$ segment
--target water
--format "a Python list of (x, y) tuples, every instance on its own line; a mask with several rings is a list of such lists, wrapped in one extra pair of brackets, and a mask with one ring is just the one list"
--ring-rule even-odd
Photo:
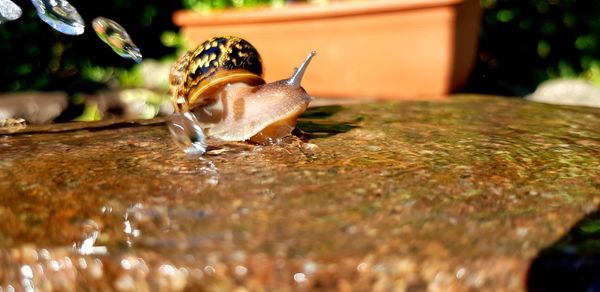
[(80, 239), (73, 243), (73, 250), (82, 255), (101, 254), (106, 254), (106, 247), (102, 246), (96, 246), (96, 240), (97, 240), (101, 230), (97, 223), (93, 220), (89, 219), (80, 224)]
[[(32, 3), (35, 7), (40, 18), (54, 29), (62, 33), (70, 35), (79, 35), (83, 34), (85, 27), (84, 21), (78, 12), (69, 2), (62, 0), (32, 0)], [(113, 20), (103, 17), (97, 17), (92, 21), (92, 25), (95, 31), (102, 41), (109, 45), (119, 56), (131, 59), (138, 63), (142, 61), (142, 56), (138, 47), (134, 44), (129, 35), (123, 27)], [(22, 16), (22, 11), (20, 7), (9, 0), (0, 0), (0, 24), (17, 19)]]
[(207, 146), (204, 133), (195, 116), (189, 112), (180, 112), (178, 113), (174, 113), (167, 124), (173, 140), (177, 146), (184, 150), (187, 155), (194, 156), (198, 156), (204, 154), (206, 151)]
[[(209, 149), (202, 158), (190, 159), (171, 141), (165, 124), (122, 123), (84, 129), (60, 124), (45, 127), (29, 125), (26, 133), (0, 135), (0, 282), (3, 289), (25, 290), (30, 280), (38, 290), (137, 290), (130, 286), (167, 291), (231, 290), (240, 287), (249, 290), (335, 290), (347, 285), (349, 290), (372, 291), (374, 283), (388, 291), (456, 286), (455, 290), (523, 290), (532, 259), (585, 216), (597, 210), (600, 203), (600, 109), (551, 106), (514, 99), (454, 97), (446, 101), (373, 103), (311, 108), (299, 118), (298, 127), (303, 140), (319, 147), (310, 156), (294, 145), (266, 146), (206, 139)], [(577, 230), (597, 234), (597, 214), (578, 224)], [(193, 117), (177, 113), (173, 129), (194, 121)], [(574, 241), (561, 242), (561, 250), (571, 249)], [(184, 148), (192, 147), (192, 139), (178, 143)], [(186, 133), (179, 127), (180, 139)]]
[(54, 29), (64, 34), (71, 35), (79, 35), (83, 34), (85, 27), (83, 19), (74, 7), (68, 2), (64, 0), (32, 0), (32, 3), (35, 7), (40, 18)]
[(20, 7), (11, 1), (9, 0), (0, 0), (0, 24), (4, 23), (8, 21), (12, 21), (17, 19), (21, 17), (22, 13), (22, 11)]
[(142, 61), (142, 56), (138, 47), (133, 42), (128, 34), (123, 27), (113, 20), (103, 17), (97, 17), (92, 21), (92, 25), (95, 31), (102, 41), (103, 41), (111, 47), (115, 53), (124, 58), (129, 58), (138, 63)]

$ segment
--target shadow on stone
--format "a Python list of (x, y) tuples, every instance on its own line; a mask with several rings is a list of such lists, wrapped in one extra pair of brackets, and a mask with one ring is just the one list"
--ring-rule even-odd
[(600, 291), (600, 208), (581, 220), (565, 235), (552, 245), (541, 251), (531, 264), (527, 280), (527, 287), (529, 291)]
[(309, 108), (301, 115), (301, 118), (306, 119), (325, 119), (339, 112), (343, 109), (343, 107), (338, 105), (332, 105), (330, 106), (321, 106)]
[(345, 122), (331, 121), (329, 118), (343, 109), (343, 106), (322, 106), (320, 107), (310, 108), (304, 113), (303, 113), (298, 121), (295, 135), (299, 136), (304, 140), (308, 140), (316, 138), (323, 138), (330, 137), (337, 134), (347, 132), (357, 127), (356, 123), (358, 120), (351, 122)]

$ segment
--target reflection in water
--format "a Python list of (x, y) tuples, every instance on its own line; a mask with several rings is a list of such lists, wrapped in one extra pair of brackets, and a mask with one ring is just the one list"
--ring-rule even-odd
[(110, 19), (102, 17), (97, 17), (92, 22), (93, 28), (101, 40), (107, 44), (120, 56), (124, 58), (129, 58), (138, 63), (142, 61), (142, 56), (138, 47), (133, 42), (128, 34), (123, 27), (116, 22)]
[(600, 210), (599, 210), (587, 216), (575, 225), (570, 231), (554, 244), (541, 252), (531, 265), (528, 277), (527, 286), (530, 291), (600, 291)]
[(12, 21), (17, 19), (21, 17), (22, 13), (22, 11), (20, 7), (11, 1), (9, 0), (0, 0), (0, 24), (4, 23), (8, 21)]
[(54, 29), (62, 33), (70, 35), (82, 35), (85, 29), (85, 25), (80, 15), (74, 7), (68, 2), (64, 0), (32, 0), (32, 2), (35, 7), (40, 18)]

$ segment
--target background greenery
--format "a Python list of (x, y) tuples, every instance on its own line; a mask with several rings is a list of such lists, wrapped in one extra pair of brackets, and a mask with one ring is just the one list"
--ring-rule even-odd
[[(99, 40), (91, 28), (90, 21), (97, 16), (105, 16), (118, 22), (127, 30), (145, 58), (173, 58), (178, 40), (171, 18), (172, 12), (183, 7), (203, 11), (214, 8), (251, 6), (267, 2), (276, 5), (284, 4), (285, 0), (189, 0), (175, 1), (153, 0), (122, 0), (100, 1), (74, 0), (70, 1), (79, 11), (88, 26), (84, 35), (75, 37), (59, 34), (38, 19), (30, 2), (26, 0), (14, 1), (25, 10), (22, 19), (0, 25), (0, 91), (43, 90), (61, 89), (72, 93), (93, 90), (116, 82), (122, 86), (135, 86), (137, 81), (134, 63), (130, 60), (120, 58)], [(465, 91), (520, 95), (530, 92), (542, 81), (556, 77), (583, 77), (600, 84), (600, 52), (599, 48), (600, 24), (600, 1), (551, 0), (480, 0), (484, 10), (481, 32), (479, 60)]]
[(210, 11), (216, 9), (222, 9), (230, 7), (239, 8), (255, 6), (260, 5), (283, 5), (287, 0), (182, 0), (183, 7), (190, 9), (201, 12), (205, 12)]
[(471, 91), (515, 95), (522, 95), (532, 91), (542, 81), (557, 77), (582, 77), (600, 85), (600, 16), (600, 1), (560, 0), (480, 0), (484, 9), (480, 37), (479, 59), (466, 90)]
[(91, 21), (98, 16), (103, 16), (114, 20), (124, 27), (141, 50), (144, 58), (160, 58), (171, 55), (175, 52), (175, 48), (169, 46), (169, 33), (177, 30), (170, 19), (173, 11), (182, 7), (178, 1), (151, 0), (117, 0), (103, 1), (73, 0), (69, 1), (80, 13), (86, 24), (85, 34), (78, 36), (68, 36), (55, 31), (38, 18), (34, 8), (28, 0), (12, 0), (23, 9), (23, 15), (20, 19), (0, 25), (0, 91), (45, 90), (66, 90), (72, 93), (80, 91), (90, 91), (105, 86), (109, 82), (114, 82), (114, 78), (120, 78), (121, 84), (135, 83), (131, 69), (136, 64), (128, 59), (123, 59), (118, 56), (97, 37), (91, 26)]

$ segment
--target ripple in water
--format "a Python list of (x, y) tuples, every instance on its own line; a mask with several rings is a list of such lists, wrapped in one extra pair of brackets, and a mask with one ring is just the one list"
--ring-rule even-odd
[(196, 170), (196, 175), (199, 174), (203, 175), (205, 178), (204, 182), (208, 185), (208, 186), (213, 187), (217, 185), (219, 181), (219, 175), (217, 167), (216, 167), (212, 161), (200, 157), (199, 160), (200, 164), (199, 164), (197, 169)]
[(64, 34), (71, 35), (81, 35), (85, 29), (85, 25), (82, 18), (75, 8), (68, 2), (64, 0), (32, 0), (32, 3), (35, 7), (40, 18), (54, 29)]
[(0, 24), (20, 18), (22, 14), (22, 11), (20, 7), (11, 1), (9, 0), (0, 0)]
[(128, 207), (123, 216), (123, 224), (122, 229), (125, 235), (124, 242), (128, 247), (141, 246), (153, 248), (159, 248), (173, 246), (185, 246), (195, 241), (195, 237), (190, 234), (186, 240), (178, 236), (173, 237), (169, 234), (181, 234), (186, 231), (190, 225), (197, 224), (197, 220), (202, 220), (211, 216), (213, 212), (210, 208), (183, 206), (175, 203), (171, 205), (166, 201), (162, 203), (136, 203)]
[[(190, 178), (197, 182), (202, 182), (203, 187), (212, 187), (216, 186), (219, 182), (219, 173), (217, 168), (212, 161), (209, 160), (202, 157), (198, 157), (197, 164), (189, 168), (185, 167), (179, 167), (173, 170), (169, 175), (176, 175), (179, 177), (190, 176)], [(197, 189), (199, 192), (202, 188), (202, 187)]]
[(124, 58), (129, 58), (138, 63), (142, 61), (142, 56), (138, 47), (133, 42), (128, 34), (123, 27), (113, 20), (103, 17), (97, 17), (92, 22), (92, 26), (96, 33), (102, 41), (109, 45), (118, 55)]

